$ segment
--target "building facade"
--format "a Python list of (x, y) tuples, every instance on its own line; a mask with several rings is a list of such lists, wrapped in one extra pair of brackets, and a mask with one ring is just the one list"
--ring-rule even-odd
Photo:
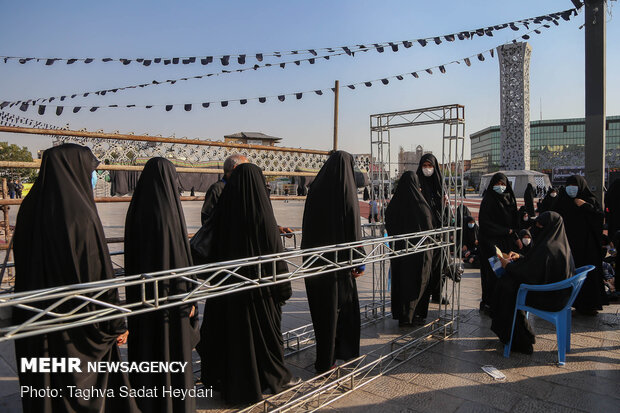
[(418, 167), (421, 158), (424, 154), (433, 152), (429, 151), (425, 151), (421, 145), (418, 145), (415, 151), (405, 151), (402, 146), (399, 148), (398, 159), (398, 166), (397, 177), (399, 177), (406, 171), (416, 171)]
[[(585, 118), (580, 118), (567, 119), (545, 120), (530, 122), (530, 169), (548, 174), (554, 183), (561, 183), (562, 171), (571, 171), (571, 174), (578, 173), (583, 169), (585, 161)], [(471, 151), (471, 159), (470, 182), (476, 185), (480, 182), (480, 178), (483, 174), (500, 170), (501, 164), (501, 143), (500, 126), (491, 126), (470, 135)], [(606, 122), (606, 166), (610, 172), (620, 169), (620, 116), (608, 116)]]

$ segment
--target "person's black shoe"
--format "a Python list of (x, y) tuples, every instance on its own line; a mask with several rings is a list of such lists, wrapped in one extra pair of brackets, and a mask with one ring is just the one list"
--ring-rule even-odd
[(533, 354), (533, 345), (529, 343), (527, 344), (521, 344), (515, 345), (514, 342), (510, 350), (512, 351), (524, 354), (529, 355)]
[(283, 390), (288, 389), (302, 383), (303, 380), (299, 377), (292, 377), (289, 382), (286, 383), (282, 386)]

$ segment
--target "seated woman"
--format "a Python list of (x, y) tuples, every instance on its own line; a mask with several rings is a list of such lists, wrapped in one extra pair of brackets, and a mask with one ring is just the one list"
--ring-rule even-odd
[(526, 255), (532, 248), (532, 236), (531, 232), (527, 229), (523, 229), (519, 231), (519, 238), (521, 241), (522, 246), (518, 251), (520, 255)]
[(521, 206), (518, 211), (519, 221), (519, 229), (524, 229), (529, 230), (531, 227), (533, 222), (530, 215), (527, 210), (525, 206)]
[(463, 220), (463, 239), (462, 254), (463, 262), (469, 264), (474, 268), (480, 268), (480, 261), (478, 247), (479, 243), (478, 239), (479, 235), (479, 228), (472, 216), (465, 216)]
[[(506, 344), (510, 339), (514, 311), (516, 303), (516, 297), (520, 284), (548, 284), (561, 281), (574, 275), (575, 266), (561, 216), (554, 212), (546, 212), (537, 217), (536, 224), (540, 231), (532, 250), (527, 255), (522, 257), (515, 253), (511, 253), (510, 259), (499, 258), (506, 271), (505, 275), (498, 279), (494, 292), (492, 306), (492, 323), (491, 328), (498, 336), (502, 343)], [(512, 350), (526, 354), (532, 354), (535, 336), (523, 311), (518, 311), (515, 323)], [(526, 301), (527, 305), (549, 311), (557, 311), (565, 305), (570, 293), (570, 289), (554, 292), (529, 292)]]

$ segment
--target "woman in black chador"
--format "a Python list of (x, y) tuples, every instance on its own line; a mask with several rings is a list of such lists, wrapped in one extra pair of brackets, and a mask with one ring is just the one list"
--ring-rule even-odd
[(553, 210), (554, 206), (558, 199), (558, 189), (553, 187), (549, 189), (549, 190), (541, 201), (540, 201), (538, 210), (539, 214), (543, 212)]
[[(411, 325), (414, 320), (414, 315), (424, 319), (427, 315), (428, 309), (428, 295), (425, 295), (426, 301), (422, 299), (429, 281), (433, 251), (424, 252), (397, 258), (391, 259), (391, 291), (392, 313), (394, 319), (398, 320), (401, 326)], [(430, 230), (432, 226), (432, 213), (421, 191), (417, 176), (412, 171), (407, 171), (401, 177), (392, 199), (386, 210), (386, 216), (385, 223), (388, 234), (392, 236)], [(405, 249), (405, 241), (396, 242), (395, 249)]]
[(572, 250), (576, 266), (595, 265), (595, 269), (589, 272), (577, 298), (573, 305), (581, 314), (594, 315), (607, 303), (604, 287), (604, 282), (602, 274), (602, 263), (603, 257), (601, 247), (602, 243), (603, 221), (604, 215), (594, 195), (589, 189), (585, 178), (575, 175), (567, 179), (565, 188), (561, 190), (558, 200), (553, 209), (562, 216), (566, 230), (566, 234)]
[(536, 215), (535, 214), (535, 206), (534, 202), (535, 192), (533, 187), (531, 183), (528, 183), (525, 191), (523, 196), (525, 209), (530, 219), (535, 219)]
[[(493, 296), (492, 313), (493, 320), (491, 328), (504, 344), (509, 343), (517, 294), (520, 284), (548, 284), (561, 281), (574, 275), (575, 266), (561, 216), (554, 212), (545, 212), (537, 218), (536, 225), (539, 229), (539, 234), (531, 250), (527, 255), (516, 259), (512, 262), (502, 259), (502, 265), (507, 272), (498, 280)], [(526, 305), (549, 311), (557, 311), (564, 307), (570, 294), (570, 289), (553, 292), (531, 292), (527, 294)], [(528, 354), (532, 354), (535, 336), (523, 311), (518, 311), (515, 323), (512, 350)]]
[(499, 248), (502, 252), (507, 253), (518, 250), (520, 241), (517, 243), (519, 227), (516, 199), (507, 177), (501, 173), (496, 173), (492, 177), (486, 190), (479, 211), (481, 270), (482, 300), (479, 308), (487, 312), (491, 303), (491, 298), (497, 278), (487, 259), (496, 255), (495, 247)]
[[(184, 216), (178, 192), (178, 176), (173, 164), (165, 158), (151, 158), (146, 164), (134, 191), (125, 222), (125, 272), (129, 275), (146, 273), (192, 266), (192, 262)], [(189, 320), (193, 305), (185, 305), (127, 318), (131, 334), (128, 340), (128, 361), (188, 362), (184, 372), (176, 373), (131, 373), (130, 378), (134, 388), (156, 388), (189, 389), (194, 387), (191, 352), (197, 341), (197, 332), (192, 327), (196, 320)], [(195, 400), (190, 397), (183, 399), (160, 394), (157, 398), (137, 398), (138, 405), (143, 412), (195, 412)], [(191, 291), (191, 285), (185, 280), (169, 280), (158, 283), (159, 299)], [(142, 298), (142, 287), (126, 287), (128, 302), (139, 302)], [(153, 298), (153, 285), (149, 284), (147, 298)]]
[[(14, 240), (16, 275), (15, 292), (22, 292), (73, 284), (99, 281), (113, 278), (113, 271), (102, 225), (98, 216), (92, 189), (91, 176), (99, 162), (89, 149), (75, 144), (65, 144), (44, 151), (38, 178), (19, 209)], [(66, 357), (81, 359), (82, 372), (62, 373), (45, 373), (19, 372), (20, 385), (40, 389), (51, 388), (60, 390), (62, 398), (22, 398), (23, 411), (40, 413), (93, 412), (119, 413), (139, 411), (133, 399), (117, 397), (108, 398), (98, 397), (88, 399), (69, 396), (68, 385), (81, 389), (111, 389), (118, 395), (121, 386), (129, 386), (129, 380), (126, 374), (107, 372), (102, 373), (90, 372), (86, 369), (87, 362), (119, 362), (120, 358), (117, 342), (125, 342), (126, 330), (124, 320), (117, 319), (16, 340), (15, 350), (18, 366), (21, 358)], [(35, 314), (26, 310), (14, 309), (13, 321), (19, 324)], [(118, 295), (116, 291), (97, 298), (112, 303), (118, 303)], [(72, 306), (61, 306), (54, 311), (68, 311)], [(90, 304), (85, 308), (95, 310), (101, 307)]]
[[(327, 160), (317, 175), (309, 190), (304, 209), (302, 249), (357, 241), (361, 240), (360, 215), (354, 173), (354, 161), (351, 155), (342, 151), (336, 151)], [(315, 367), (318, 372), (324, 372), (333, 366), (336, 359), (347, 360), (359, 356), (360, 340), (360, 319), (358, 295), (355, 277), (360, 274), (356, 271), (344, 270), (305, 278), (306, 291), (317, 344)]]
[[(440, 228), (442, 224), (442, 212), (449, 210), (445, 208), (446, 204), (442, 199), (442, 193), (443, 177), (437, 160), (434, 155), (427, 153), (422, 156), (416, 172), (423, 194), (432, 212), (432, 218), (433, 228)], [(438, 302), (441, 298), (441, 250), (436, 248), (433, 252), (433, 256), (430, 282), (428, 288), (428, 292), (432, 297), (433, 302)], [(450, 225), (450, 222), (444, 222), (443, 225)]]
[[(212, 310), (214, 314), (205, 314), (206, 320), (201, 329), (201, 351), (202, 379), (205, 385), (211, 385), (222, 394), (223, 399), (230, 404), (252, 403), (262, 400), (262, 393), (269, 389), (276, 394), (295, 382), (284, 363), (283, 342), (281, 331), (281, 307), (292, 294), (290, 282), (270, 287), (263, 287), (221, 296), (206, 311)], [(272, 254), (284, 251), (262, 173), (258, 166), (247, 163), (236, 166), (227, 182), (215, 210), (215, 232), (214, 257), (218, 262)], [(243, 268), (239, 273), (248, 278), (273, 277), (273, 268), (270, 264)], [(287, 265), (280, 260), (276, 269), (277, 273), (287, 272)], [(230, 278), (230, 283), (239, 282), (234, 278)]]

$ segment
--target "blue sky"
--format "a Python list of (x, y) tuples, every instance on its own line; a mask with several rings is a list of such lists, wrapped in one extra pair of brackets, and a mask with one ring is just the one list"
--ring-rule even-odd
[[(473, 0), (445, 0), (441, 2), (377, 1), (117, 1), (95, 2), (73, 1), (0, 1), (0, 55), (60, 57), (172, 57), (267, 52), (403, 40), (447, 34), (572, 8), (570, 0), (522, 1)], [(338, 57), (311, 65), (277, 67), (87, 98), (74, 101), (86, 106), (116, 104), (160, 105), (172, 103), (215, 101), (329, 88), (337, 78), (343, 84), (375, 79), (442, 64), (493, 48), (524, 33), (505, 29), (490, 37), (404, 49), (395, 54), (388, 50), (381, 54), (374, 52)], [(68, 123), (74, 129), (114, 131), (221, 139), (223, 135), (240, 131), (258, 131), (283, 138), (282, 146), (329, 149), (332, 141), (333, 95), (329, 94), (262, 104), (253, 101), (244, 106), (232, 102), (228, 108), (213, 107), (185, 112), (179, 107), (168, 113), (160, 109), (111, 109), (89, 112), (37, 115), (34, 111), (14, 113), (62, 126)], [(369, 114), (452, 103), (465, 104), (467, 134), (499, 123), (499, 60), (487, 58), (485, 62), (446, 66), (447, 73), (365, 87), (340, 92), (340, 148), (356, 153), (369, 153)], [(221, 65), (128, 65), (101, 63), (45, 66), (40, 63), (17, 64), (0, 62), (0, 101), (62, 95), (220, 71)], [(541, 107), (544, 119), (584, 116), (584, 31), (579, 29), (584, 14), (531, 38), (531, 120), (539, 120)], [(620, 115), (620, 76), (615, 68), (620, 66), (618, 17), (607, 15), (607, 115)], [(437, 153), (441, 152), (441, 127), (402, 129), (393, 135), (392, 147), (413, 148), (419, 144)], [(0, 133), (0, 139), (27, 146), (34, 152), (52, 144), (48, 138)]]

